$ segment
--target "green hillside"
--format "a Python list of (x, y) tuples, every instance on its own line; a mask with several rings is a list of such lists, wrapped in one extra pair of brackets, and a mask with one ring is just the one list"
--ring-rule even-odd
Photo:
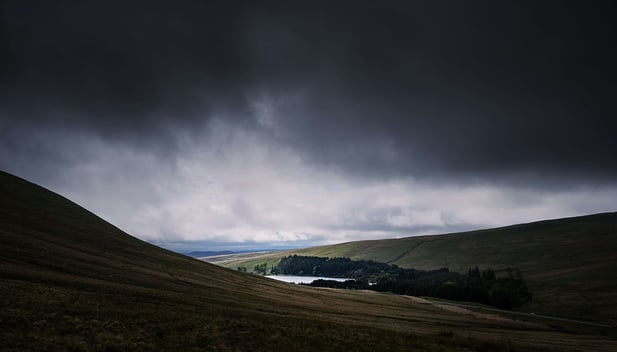
[(136, 239), (61, 196), (8, 174), (0, 173), (0, 351), (11, 351), (341, 351), (611, 351), (617, 349), (617, 341), (603, 336), (567, 332), (537, 323), (510, 320), (485, 314), (452, 311), (428, 302), (401, 296), (368, 292), (318, 289), (290, 285), (254, 275), (240, 273), (167, 251)]
[(258, 262), (277, 263), (281, 257), (292, 254), (332, 257), (349, 257), (353, 259), (370, 259), (409, 268), (432, 269), (447, 267), (452, 271), (463, 272), (474, 266), (503, 270), (509, 267), (520, 269), (525, 280), (533, 291), (533, 302), (526, 306), (523, 310), (563, 316), (583, 318), (604, 322), (617, 323), (617, 264), (617, 212), (544, 221), (485, 230), (453, 234), (355, 242), (268, 254), (227, 256), (216, 257), (212, 262), (232, 268), (239, 266), (251, 267)]

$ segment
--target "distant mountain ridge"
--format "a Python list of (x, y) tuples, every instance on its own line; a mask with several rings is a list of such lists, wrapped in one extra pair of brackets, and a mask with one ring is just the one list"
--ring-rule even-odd
[(238, 252), (230, 251), (193, 251), (189, 252), (182, 253), (184, 254), (194, 258), (205, 257), (223, 255), (227, 255), (236, 253)]
[(195, 258), (213, 257), (216, 256), (236, 254), (254, 253), (273, 252), (283, 251), (282, 250), (274, 249), (255, 249), (253, 250), (241, 250), (233, 251), (229, 250), (217, 251), (200, 251), (180, 252), (183, 254)]

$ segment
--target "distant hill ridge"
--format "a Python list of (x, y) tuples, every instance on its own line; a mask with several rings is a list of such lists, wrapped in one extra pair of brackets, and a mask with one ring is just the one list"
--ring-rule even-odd
[(236, 253), (238, 252), (228, 251), (190, 251), (192, 252), (188, 252), (184, 253), (185, 255), (196, 258), (203, 257), (214, 256), (223, 255), (227, 255)]

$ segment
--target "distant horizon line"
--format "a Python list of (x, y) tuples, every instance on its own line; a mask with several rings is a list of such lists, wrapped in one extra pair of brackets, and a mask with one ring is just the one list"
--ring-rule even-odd
[[(423, 234), (367, 239), (351, 240), (327, 244), (314, 242), (304, 241), (294, 242), (300, 245), (291, 245), (294, 241), (286, 245), (274, 245), (265, 243), (263, 247), (253, 242), (246, 243), (240, 242), (221, 242), (217, 243), (204, 240), (179, 240), (173, 241), (145, 240), (149, 243), (181, 254), (188, 255), (199, 252), (206, 253), (220, 253), (214, 255), (233, 254), (263, 252), (273, 252), (307, 248), (326, 245), (331, 245), (368, 240), (376, 240), (399, 239), (410, 237), (433, 236), (460, 234), (477, 231), (482, 231), (519, 226), (537, 223), (595, 216), (599, 216), (617, 213), (617, 211), (607, 211), (596, 213), (536, 220), (511, 224), (500, 226), (471, 229), (459, 231), (428, 234)], [(191, 242), (194, 246), (190, 246)]]

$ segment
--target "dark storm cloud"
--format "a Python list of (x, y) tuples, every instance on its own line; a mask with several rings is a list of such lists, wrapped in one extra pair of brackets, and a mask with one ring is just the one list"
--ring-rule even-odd
[(145, 131), (144, 135), (178, 125), (191, 124), (209, 114), (215, 105), (233, 107), (234, 92), (244, 85), (240, 62), (242, 55), (236, 51), (234, 22), (240, 20), (226, 11), (217, 9), (181, 7), (155, 2), (132, 3), (127, 5), (121, 3), (86, 2), (42, 2), (34, 3), (14, 2), (6, 5), (3, 18), (7, 32), (3, 70), (3, 88), (14, 101), (9, 113), (22, 114), (21, 118), (54, 122), (67, 121), (78, 127), (93, 128), (104, 133), (114, 134), (128, 132)]
[[(28, 136), (28, 129), (58, 129), (131, 144), (174, 151), (176, 130), (196, 131), (217, 115), (234, 123), (260, 132), (272, 143), (290, 147), (314, 164), (338, 168), (354, 174), (374, 176), (427, 176), (489, 178), (526, 175), (532, 179), (612, 180), (616, 172), (617, 130), (615, 99), (617, 72), (615, 6), (610, 2), (409, 2), (166, 2), (156, 1), (134, 2), (33, 2), (13, 1), (2, 3), (2, 50), (0, 123), (3, 148), (15, 152), (3, 154), (2, 168), (10, 166), (11, 155), (29, 153), (30, 157), (58, 153), (48, 149), (36, 150)], [(254, 103), (269, 99), (268, 124), (255, 118)]]
[(437, 172), (478, 175), (482, 177), (517, 173), (569, 178), (588, 177), (612, 178), (617, 170), (612, 155), (617, 148), (614, 96), (616, 92), (615, 42), (614, 7), (595, 4), (588, 8), (578, 4), (557, 3), (521, 6), (466, 2), (444, 6), (424, 7), (370, 12), (351, 20), (355, 28), (348, 40), (341, 42), (343, 59), (333, 69), (328, 81), (307, 105), (283, 113), (297, 118), (289, 121), (290, 139), (305, 143), (321, 159), (326, 158), (364, 170), (392, 170), (419, 175)]

